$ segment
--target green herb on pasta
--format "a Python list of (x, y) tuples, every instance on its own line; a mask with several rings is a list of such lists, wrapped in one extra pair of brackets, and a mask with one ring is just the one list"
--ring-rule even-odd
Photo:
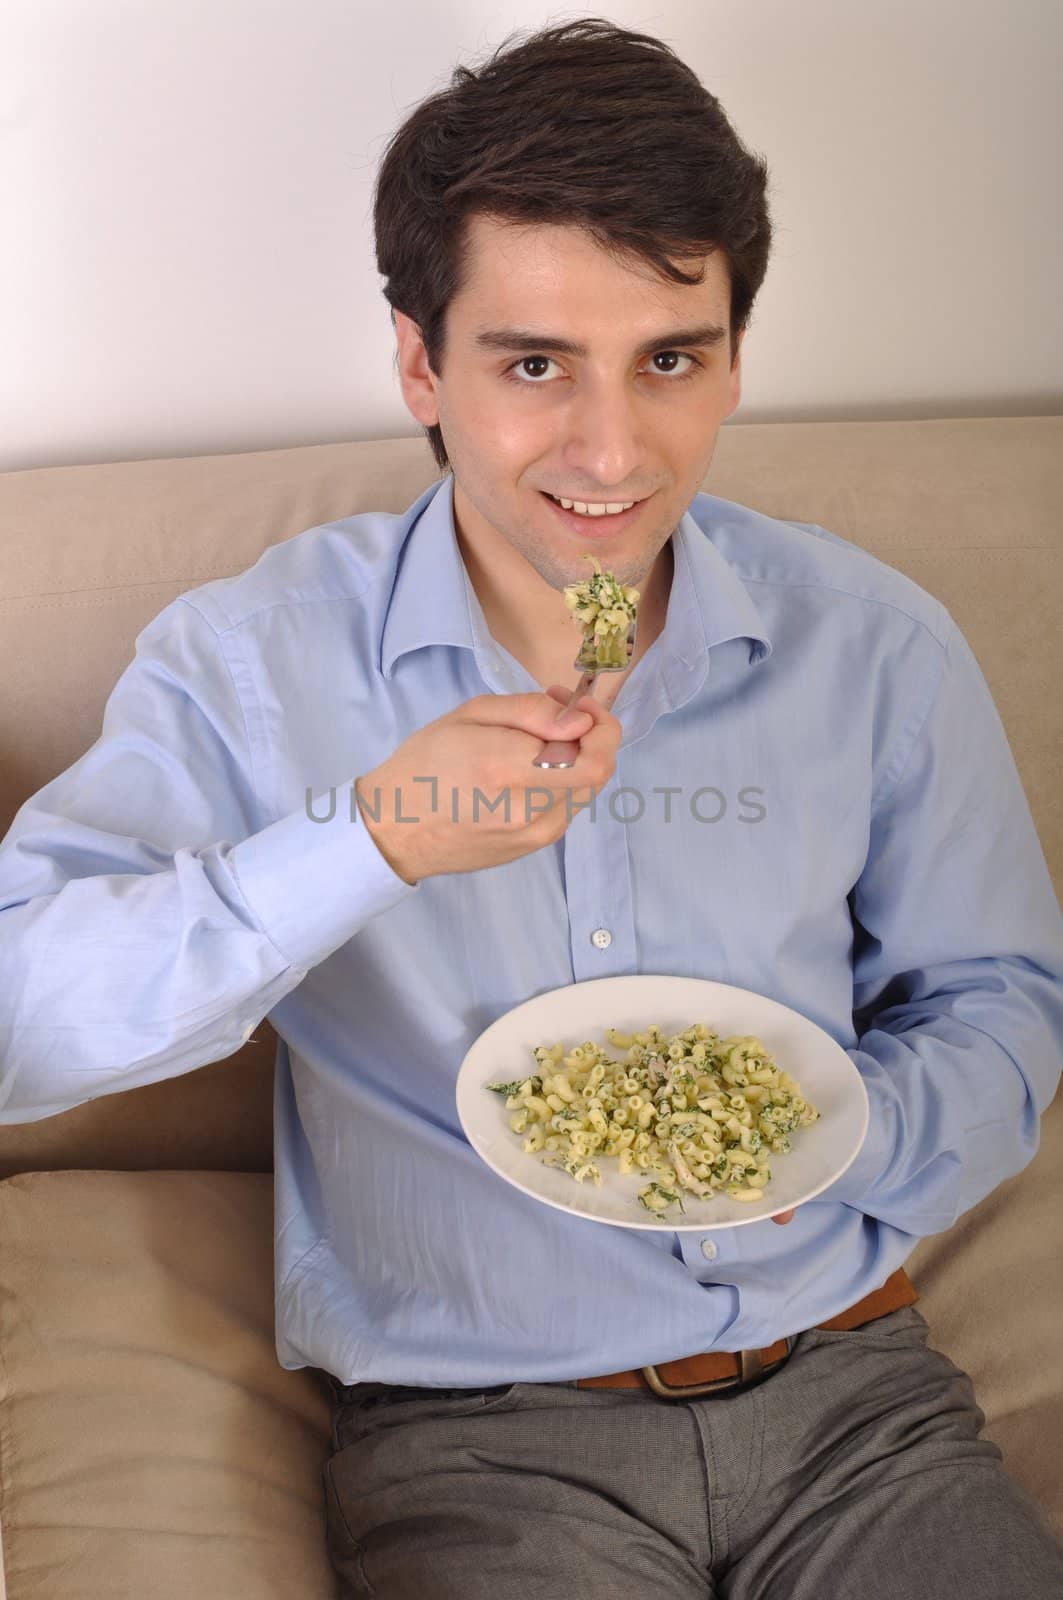
[(653, 1214), (662, 1214), (689, 1194), (708, 1199), (721, 1192), (744, 1203), (759, 1200), (772, 1177), (770, 1154), (790, 1152), (790, 1133), (820, 1118), (789, 1073), (781, 1071), (763, 1044), (752, 1035), (722, 1037), (702, 1022), (666, 1037), (657, 1023), (635, 1034), (606, 1029), (609, 1044), (624, 1054), (619, 1060), (589, 1039), (566, 1049), (562, 1041), (532, 1049), (536, 1070), (525, 1078), (485, 1086), (504, 1096), (511, 1129), (524, 1137), (522, 1150), (568, 1172), (578, 1182), (602, 1183), (600, 1159), (617, 1158), (620, 1173), (651, 1171), (655, 1179), (637, 1193), (638, 1203)]
[(602, 571), (599, 561), (593, 554), (585, 553), (582, 558), (593, 562), (595, 571), (589, 580), (564, 586), (563, 597), (573, 617), (584, 629), (578, 660), (581, 668), (625, 667), (628, 663), (627, 640), (631, 622), (635, 619), (640, 593), (637, 589), (620, 585), (612, 574)]

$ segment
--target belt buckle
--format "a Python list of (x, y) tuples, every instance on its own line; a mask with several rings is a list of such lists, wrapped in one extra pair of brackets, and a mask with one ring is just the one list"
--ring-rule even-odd
[(737, 1375), (698, 1383), (673, 1385), (663, 1378), (655, 1365), (644, 1366), (641, 1371), (652, 1391), (660, 1397), (668, 1400), (689, 1399), (717, 1394), (723, 1391), (735, 1391), (749, 1389), (764, 1381), (789, 1359), (793, 1348), (793, 1339), (789, 1336), (785, 1337), (786, 1355), (766, 1368), (759, 1350), (744, 1350), (737, 1353), (741, 1370)]

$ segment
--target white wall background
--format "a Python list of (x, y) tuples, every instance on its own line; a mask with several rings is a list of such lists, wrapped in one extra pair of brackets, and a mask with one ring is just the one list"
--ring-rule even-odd
[(654, 6), (619, 3), (560, 9), (521, 0), (32, 0), (6, 0), (0, 30), (0, 470), (260, 449), (419, 433), (403, 403), (393, 366), (393, 335), (372, 252), (370, 201), (375, 167), (388, 138), (417, 100), (447, 84), (452, 66), (494, 50), (509, 33), (595, 14), (665, 39), (720, 99), (741, 137), (770, 164), (776, 247), (744, 347), (745, 394), (735, 422), (1033, 414), (1063, 411), (1063, 319), (1060, 315), (1063, 6), (1054, 0), (677, 0)]

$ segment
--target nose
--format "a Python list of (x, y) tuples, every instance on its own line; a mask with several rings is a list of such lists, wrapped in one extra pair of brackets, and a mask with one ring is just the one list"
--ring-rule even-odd
[(625, 485), (639, 481), (645, 457), (636, 399), (622, 383), (588, 380), (570, 401), (564, 421), (565, 435), (563, 453), (570, 481), (599, 485), (602, 499), (631, 498), (619, 492)]

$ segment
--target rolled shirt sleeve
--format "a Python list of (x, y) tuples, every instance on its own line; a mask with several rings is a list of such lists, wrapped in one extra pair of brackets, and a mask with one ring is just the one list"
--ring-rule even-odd
[(936, 686), (894, 784), (874, 810), (867, 861), (849, 898), (854, 927), (853, 990), (857, 1046), (849, 1051), (870, 1096), (870, 1125), (865, 1143), (849, 1170), (823, 1194), (919, 1237), (943, 1231), (1037, 1154), (1040, 1118), (1057, 1090), (1063, 1059), (1063, 918), (1007, 737), (981, 669), (959, 629), (951, 624)]

